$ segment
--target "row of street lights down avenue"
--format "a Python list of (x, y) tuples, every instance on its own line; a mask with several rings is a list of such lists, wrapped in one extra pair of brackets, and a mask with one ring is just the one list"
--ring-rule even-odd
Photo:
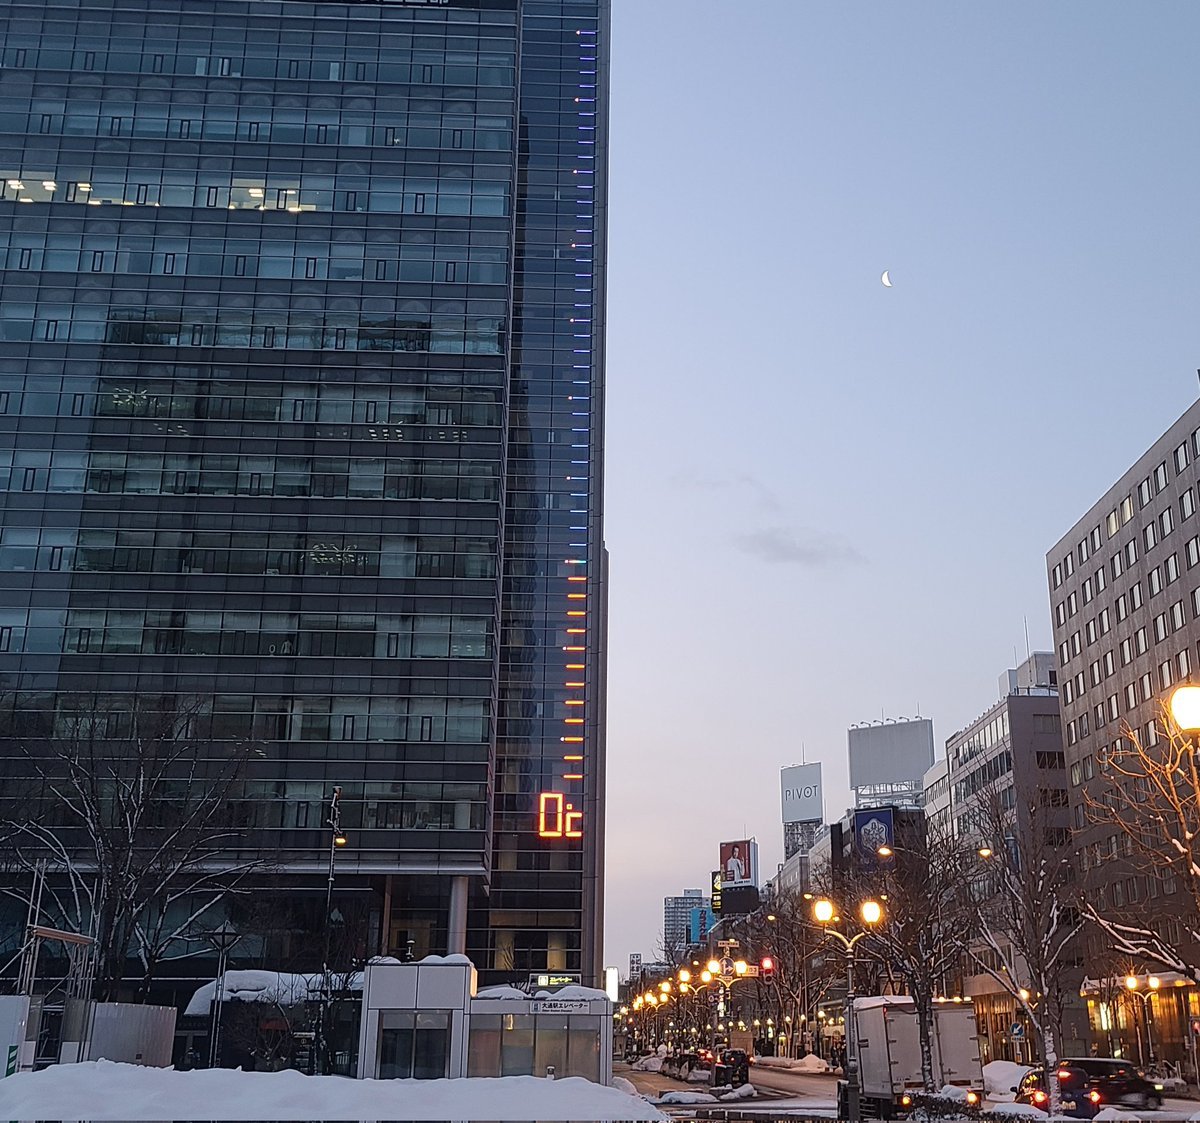
[[(615, 1014), (635, 1042), (662, 1044), (693, 1053), (706, 1044), (711, 1048), (728, 1032), (751, 1028), (735, 1014), (731, 989), (744, 978), (773, 981), (777, 963), (768, 955), (759, 963), (736, 957), (738, 942), (722, 939), (716, 957), (704, 962), (694, 960), (635, 996)], [(843, 1030), (844, 1099), (840, 1105), (848, 1123), (862, 1123), (861, 1045), (855, 1018), (855, 977), (860, 941), (879, 932), (890, 921), (902, 923), (895, 901), (890, 904), (886, 893), (857, 900), (837, 900), (807, 892), (802, 894), (821, 933), (843, 953), (845, 986)], [(1132, 964), (1116, 978), (1107, 980), (1132, 1001), (1139, 1057), (1154, 1065), (1165, 1039), (1158, 1021), (1164, 985), (1184, 986), (1184, 981), (1163, 980), (1153, 974), (1134, 974)], [(1173, 728), (1183, 735), (1187, 750), (1169, 765), (1193, 804), (1200, 794), (1200, 684), (1183, 684), (1163, 700)], [(974, 855), (1000, 877), (1019, 878), (1035, 857), (1023, 849), (1014, 829), (998, 821), (978, 839)], [(770, 1009), (778, 1020), (751, 1018), (756, 1049), (761, 1039), (764, 1051), (794, 1043), (793, 1030), (816, 1029), (816, 1021), (833, 1026), (836, 1014), (826, 1023), (826, 1010), (800, 1017), (795, 1027), (780, 1007)], [(1031, 1020), (1045, 1001), (1034, 981), (1019, 987), (1013, 979), (1010, 995)], [(887, 844), (876, 847), (878, 857), (885, 860), (917, 852)], [(945, 968), (929, 963), (929, 972), (943, 971), (939, 1002), (964, 1002), (962, 997), (947, 998)], [(1189, 1016), (1194, 1068), (1196, 1044), (1200, 1041), (1200, 1017)], [(781, 920), (773, 911), (764, 908), (762, 915), (768, 926)], [(937, 894), (928, 906), (942, 912), (942, 899)], [(1055, 854), (1054, 869), (1073, 859)], [(938, 940), (950, 939), (938, 923)], [(1138, 1019), (1134, 999), (1143, 1007)], [(801, 981), (802, 996), (808, 984)], [(884, 907), (896, 914), (889, 918)]]
[[(735, 983), (746, 978), (759, 976), (761, 968), (725, 954), (721, 959), (712, 959), (695, 973), (687, 968), (680, 968), (674, 980), (664, 980), (633, 999), (630, 1007), (623, 1008), (621, 1013), (640, 1019), (643, 1030), (649, 1025), (652, 1029), (650, 1035), (656, 1042), (668, 1038), (677, 1038), (676, 1044), (693, 1047), (697, 1044), (703, 1030), (710, 1047), (715, 1046), (717, 1031), (724, 1031), (726, 1015), (733, 1021), (729, 992)], [(677, 1020), (669, 1020), (665, 1027), (659, 1024), (659, 1015), (668, 1009), (677, 1013)], [(710, 1001), (714, 994), (717, 998), (715, 1011), (710, 1009)], [(698, 961), (692, 966), (700, 968)]]

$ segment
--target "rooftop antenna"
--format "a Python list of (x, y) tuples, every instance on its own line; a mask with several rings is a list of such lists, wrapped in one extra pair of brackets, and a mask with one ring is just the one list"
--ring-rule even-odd
[(1027, 614), (1023, 618), (1026, 644), (1027, 660), (1031, 658), (1031, 652), (1029, 636), (1028, 621)]
[(801, 753), (801, 762), (802, 764), (806, 763), (805, 744), (802, 740)]

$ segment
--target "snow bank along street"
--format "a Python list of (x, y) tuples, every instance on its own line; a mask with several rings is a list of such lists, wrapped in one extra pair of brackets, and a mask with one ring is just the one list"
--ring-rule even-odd
[(351, 1080), (339, 1077), (306, 1076), (294, 1071), (260, 1073), (220, 1069), (183, 1072), (101, 1061), (76, 1064), (59, 1064), (35, 1073), (22, 1073), (0, 1080), (0, 1119), (169, 1120), (184, 1117), (211, 1120), (301, 1120), (324, 1119), (643, 1121), (657, 1121), (666, 1118), (641, 1098), (579, 1078), (552, 1080), (534, 1077), (468, 1078), (449, 1080)]

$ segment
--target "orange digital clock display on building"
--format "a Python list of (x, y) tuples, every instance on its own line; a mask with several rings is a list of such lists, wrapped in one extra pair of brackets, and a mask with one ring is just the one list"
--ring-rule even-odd
[(565, 794), (558, 792), (544, 792), (539, 795), (538, 822), (538, 833), (540, 838), (551, 839), (569, 838), (574, 839), (583, 837), (582, 825), (583, 813), (575, 809), (573, 804), (567, 801)]

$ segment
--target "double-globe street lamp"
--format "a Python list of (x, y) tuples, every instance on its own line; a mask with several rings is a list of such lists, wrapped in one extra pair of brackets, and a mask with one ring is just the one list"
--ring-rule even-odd
[(681, 1003), (683, 1003), (685, 1032), (690, 1032), (698, 1038), (700, 1029), (710, 1030), (714, 1020), (709, 1009), (710, 987), (714, 980), (713, 974), (706, 968), (695, 974), (683, 967), (678, 973), (678, 987)]
[(880, 903), (872, 899), (861, 901), (857, 913), (864, 927), (851, 937), (830, 926), (840, 921), (838, 910), (831, 900), (823, 898), (815, 901), (813, 908), (814, 919), (823, 927), (826, 935), (834, 938), (842, 944), (846, 954), (846, 993), (845, 1038), (846, 1051), (845, 1070), (847, 1094), (847, 1118), (850, 1123), (861, 1123), (861, 1116), (857, 1034), (855, 1030), (853, 1003), (854, 999), (854, 970), (856, 946), (863, 937), (884, 920), (884, 910)]
[(1132, 974), (1125, 978), (1124, 982), (1128, 993), (1135, 996), (1141, 1000), (1143, 1009), (1143, 1020), (1146, 1032), (1146, 1056), (1142, 1055), (1141, 1036), (1138, 1032), (1139, 1056), (1139, 1064), (1155, 1065), (1155, 1049), (1152, 1031), (1152, 1017), (1150, 1009), (1151, 1002), (1161, 985), (1160, 979), (1154, 976), (1147, 978), (1147, 990), (1140, 990), (1140, 980)]

